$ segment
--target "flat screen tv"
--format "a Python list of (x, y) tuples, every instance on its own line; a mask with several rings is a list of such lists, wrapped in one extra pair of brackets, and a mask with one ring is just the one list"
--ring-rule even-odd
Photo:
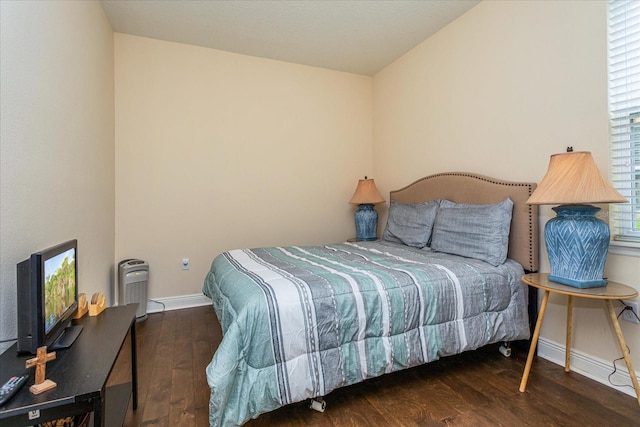
[(82, 326), (69, 326), (78, 308), (77, 240), (71, 240), (35, 253), (17, 265), (17, 294), (18, 338), (17, 347), (18, 353), (26, 353), (35, 354), (39, 347), (46, 346), (53, 350), (69, 347), (81, 331)]

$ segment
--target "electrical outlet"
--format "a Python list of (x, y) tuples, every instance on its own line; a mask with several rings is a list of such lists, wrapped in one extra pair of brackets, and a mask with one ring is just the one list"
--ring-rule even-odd
[(182, 261), (182, 270), (189, 270), (190, 266), (190, 262), (189, 258), (183, 258)]
[(631, 309), (625, 308), (621, 315), (621, 319), (631, 322), (636, 323), (640, 323), (640, 320), (637, 318), (640, 316), (639, 311), (639, 303), (634, 301), (622, 301), (627, 307), (631, 307)]

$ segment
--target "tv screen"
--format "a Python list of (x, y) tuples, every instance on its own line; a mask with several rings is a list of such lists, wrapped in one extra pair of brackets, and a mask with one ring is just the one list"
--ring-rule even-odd
[(44, 330), (46, 334), (50, 332), (53, 326), (59, 322), (76, 301), (76, 286), (75, 247), (58, 254), (54, 254), (51, 258), (44, 260), (44, 287), (45, 291), (44, 296), (45, 322)]
[(19, 353), (36, 353), (38, 347), (46, 346), (50, 349), (60, 349), (69, 347), (81, 331), (82, 326), (68, 326), (77, 311), (78, 282), (77, 277), (77, 240), (71, 240), (35, 253), (26, 260), (17, 265), (18, 339), (17, 348)]

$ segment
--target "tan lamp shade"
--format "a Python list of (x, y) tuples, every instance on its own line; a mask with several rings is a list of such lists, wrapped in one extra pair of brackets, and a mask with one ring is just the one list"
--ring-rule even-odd
[(538, 186), (526, 203), (540, 205), (595, 203), (623, 203), (627, 201), (600, 173), (590, 152), (569, 152), (552, 155), (547, 172)]
[(349, 203), (352, 204), (371, 204), (382, 203), (386, 201), (381, 195), (378, 190), (373, 179), (369, 179), (365, 178), (360, 180), (359, 179), (357, 187)]

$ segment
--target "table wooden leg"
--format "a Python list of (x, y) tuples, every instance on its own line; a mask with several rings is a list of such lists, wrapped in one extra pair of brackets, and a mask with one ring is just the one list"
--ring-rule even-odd
[(136, 331), (136, 321), (135, 318), (130, 328), (131, 340), (131, 363), (132, 373), (131, 371), (132, 379), (132, 409), (136, 411), (138, 404), (138, 389), (137, 366), (137, 354)]
[(523, 375), (519, 389), (520, 392), (525, 392), (526, 386), (530, 372), (536, 348), (540, 333), (540, 331), (550, 293), (551, 291), (545, 290), (538, 317), (528, 356)]
[(624, 357), (636, 394), (637, 399), (640, 406), (640, 386), (634, 369), (632, 363), (624, 338), (611, 300), (607, 298), (606, 302), (609, 313), (615, 330), (620, 347)]
[(567, 318), (566, 338), (565, 361), (565, 372), (570, 372), (570, 361), (572, 338), (572, 323), (573, 295), (568, 295)]

